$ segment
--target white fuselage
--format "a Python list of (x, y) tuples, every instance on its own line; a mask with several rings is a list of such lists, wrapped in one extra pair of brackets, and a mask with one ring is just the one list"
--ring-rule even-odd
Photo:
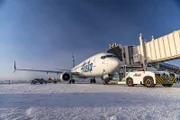
[(119, 59), (114, 55), (110, 53), (100, 53), (98, 54), (97, 54), (87, 59), (76, 66), (70, 71), (72, 72), (76, 72), (80, 73), (82, 77), (102, 77), (104, 75), (111, 74), (111, 75), (115, 72), (116, 72), (119, 67), (120, 67), (121, 63)]

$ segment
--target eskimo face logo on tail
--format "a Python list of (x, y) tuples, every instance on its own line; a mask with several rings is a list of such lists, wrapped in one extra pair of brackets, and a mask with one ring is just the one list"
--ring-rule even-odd
[(93, 63), (90, 63), (90, 60), (88, 63), (84, 62), (84, 64), (83, 64), (81, 69), (83, 73), (84, 72), (91, 72), (92, 70)]

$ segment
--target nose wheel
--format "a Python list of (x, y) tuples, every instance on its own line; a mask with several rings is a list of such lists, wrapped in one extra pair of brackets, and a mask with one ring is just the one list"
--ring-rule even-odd
[(96, 79), (90, 79), (90, 83), (96, 83)]
[(104, 80), (103, 84), (105, 85), (108, 84), (109, 80)]

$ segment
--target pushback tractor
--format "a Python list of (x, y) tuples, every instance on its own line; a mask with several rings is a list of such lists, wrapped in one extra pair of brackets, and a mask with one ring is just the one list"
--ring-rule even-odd
[(148, 87), (153, 87), (159, 84), (165, 87), (171, 87), (173, 84), (173, 77), (171, 77), (169, 73), (165, 71), (134, 71), (126, 72), (126, 66), (123, 67), (124, 75), (121, 79), (126, 82), (127, 86), (142, 85)]

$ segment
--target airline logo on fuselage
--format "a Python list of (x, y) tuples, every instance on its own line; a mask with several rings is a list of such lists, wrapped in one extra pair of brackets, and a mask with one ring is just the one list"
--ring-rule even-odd
[(92, 70), (93, 63), (90, 63), (90, 61), (86, 63), (86, 62), (82, 65), (82, 69), (81, 67), (82, 72), (91, 72)]
[(136, 73), (132, 76), (136, 77), (140, 77), (142, 75), (137, 73)]

